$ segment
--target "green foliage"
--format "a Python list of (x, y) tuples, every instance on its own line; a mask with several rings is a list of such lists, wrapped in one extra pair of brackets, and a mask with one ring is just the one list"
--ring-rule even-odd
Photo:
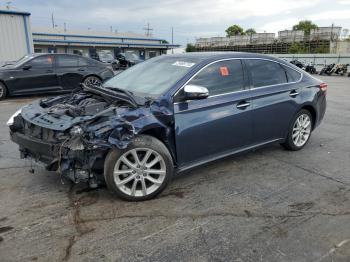
[(245, 34), (250, 35), (257, 33), (256, 32), (254, 28), (250, 28), (246, 30), (245, 29)]
[(329, 51), (329, 48), (325, 47), (319, 47), (315, 49), (314, 52), (315, 53), (329, 53), (330, 49)]
[(243, 28), (238, 25), (234, 24), (236, 25), (233, 25), (227, 28), (225, 31), (227, 35), (227, 37), (238, 35), (244, 35), (245, 33), (243, 29)]
[(166, 40), (161, 40), (161, 43), (164, 44), (168, 44), (170, 43)]
[(296, 42), (294, 43), (289, 47), (288, 52), (289, 53), (293, 54), (297, 54), (308, 53), (308, 51), (306, 47), (300, 43)]
[(307, 20), (301, 20), (303, 21), (299, 21), (299, 23), (293, 26), (293, 30), (300, 30), (305, 31), (303, 32), (307, 35), (310, 35), (310, 33), (312, 29), (316, 29), (318, 26), (315, 24), (311, 22), (313, 21)]
[(186, 48), (186, 52), (196, 52), (196, 47), (192, 44), (188, 43)]

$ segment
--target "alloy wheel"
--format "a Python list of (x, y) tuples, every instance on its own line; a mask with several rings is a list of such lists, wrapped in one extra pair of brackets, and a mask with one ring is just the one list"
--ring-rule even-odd
[(292, 138), (294, 145), (298, 147), (302, 147), (308, 140), (310, 136), (311, 132), (311, 121), (310, 117), (306, 114), (301, 114), (296, 120), (294, 125), (293, 128), (292, 134)]
[(165, 179), (166, 175), (166, 165), (162, 156), (157, 152), (148, 148), (135, 148), (128, 151), (120, 157), (115, 165), (113, 174), (115, 185), (124, 193), (130, 196), (142, 197), (153, 193), (161, 186)]
[(4, 88), (0, 83), (0, 98), (2, 98), (4, 94)]
[(89, 87), (94, 86), (98, 86), (102, 84), (101, 80), (96, 77), (92, 76), (89, 76), (91, 77), (87, 77), (84, 81), (84, 84)]

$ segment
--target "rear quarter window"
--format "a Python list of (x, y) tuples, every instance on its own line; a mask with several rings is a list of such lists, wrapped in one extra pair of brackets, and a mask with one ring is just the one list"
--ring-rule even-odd
[(298, 72), (295, 70), (287, 66), (283, 66), (284, 70), (285, 69), (287, 77), (288, 82), (296, 82), (300, 80), (302, 75), (300, 72)]
[(253, 87), (256, 88), (260, 87), (280, 84), (287, 83), (287, 78), (286, 73), (283, 67), (278, 63), (271, 61), (259, 59), (247, 59), (246, 62), (251, 76)]

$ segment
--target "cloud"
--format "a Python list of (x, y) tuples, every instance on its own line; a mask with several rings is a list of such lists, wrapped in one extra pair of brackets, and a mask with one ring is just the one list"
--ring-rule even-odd
[(157, 19), (176, 19), (178, 23), (185, 25), (201, 25), (225, 23), (232, 21), (237, 21), (251, 17), (264, 17), (291, 12), (293, 10), (302, 8), (315, 6), (320, 1), (288, 0), (281, 0), (277, 1), (271, 0), (248, 0), (244, 1), (238, 0), (196, 0), (192, 1), (178, 0), (167, 0), (155, 5), (145, 5), (136, 9), (129, 7), (100, 7), (95, 9), (90, 12), (91, 16), (96, 19), (103, 19), (109, 21), (114, 21), (123, 22), (132, 20), (135, 21), (141, 21)]
[(337, 19), (335, 20), (346, 19), (350, 19), (350, 9), (345, 9), (347, 10), (338, 10), (328, 11), (310, 15), (309, 14), (308, 19), (315, 20), (327, 20), (331, 21)]
[(192, 41), (197, 37), (225, 35), (225, 29), (232, 24), (239, 24), (245, 28), (253, 27), (259, 32), (275, 32), (286, 29), (291, 29), (299, 20), (308, 19), (314, 20), (319, 26), (328, 26), (333, 23), (350, 29), (349, 5), (350, 0), (314, 0), (310, 1), (300, 0), (169, 0), (139, 0), (135, 1), (115, 0), (33, 0), (16, 0), (12, 5), (17, 8), (32, 13), (31, 20), (34, 26), (47, 27), (51, 26), (51, 13), (54, 12), (55, 22), (61, 29), (66, 22), (68, 29), (74, 29), (87, 30), (88, 26), (94, 30), (100, 30), (109, 31), (111, 26), (121, 32), (131, 31), (143, 34), (142, 28), (149, 22), (154, 31), (154, 35), (169, 40), (171, 36), (171, 27), (175, 27), (175, 43), (185, 44), (187, 40)]

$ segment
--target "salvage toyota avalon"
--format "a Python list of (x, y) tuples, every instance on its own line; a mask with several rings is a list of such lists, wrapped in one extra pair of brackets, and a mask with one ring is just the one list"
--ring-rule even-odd
[(22, 158), (29, 158), (45, 163), (49, 171), (56, 171), (63, 177), (68, 178), (75, 182), (88, 182), (92, 188), (106, 182), (109, 189), (122, 198), (128, 200), (145, 200), (153, 198), (167, 186), (174, 174), (220, 158), (273, 143), (279, 143), (289, 150), (299, 150), (305, 146), (310, 138), (311, 133), (320, 123), (325, 113), (327, 85), (311, 76), (288, 62), (269, 56), (245, 53), (194, 53), (178, 55), (166, 55), (154, 58), (133, 67), (117, 75), (100, 86), (93, 87), (83, 86), (73, 94), (39, 100), (24, 107), (13, 115), (9, 121), (11, 139), (18, 144)]

